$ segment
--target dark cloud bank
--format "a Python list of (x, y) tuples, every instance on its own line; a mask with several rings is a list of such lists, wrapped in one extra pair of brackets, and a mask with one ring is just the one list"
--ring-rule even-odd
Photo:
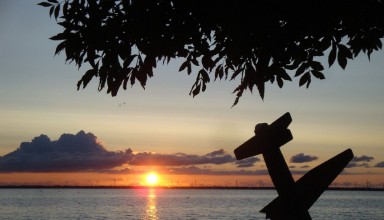
[(354, 157), (351, 162), (369, 162), (374, 159), (374, 157), (363, 155), (359, 157), (358, 156), (354, 156)]
[(309, 155), (305, 155), (304, 153), (300, 153), (296, 155), (295, 155), (290, 158), (290, 162), (295, 163), (304, 163), (313, 161), (318, 159), (318, 157)]
[[(76, 134), (62, 134), (58, 140), (52, 141), (47, 135), (41, 135), (36, 137), (30, 142), (23, 142), (18, 149), (0, 158), (0, 172), (74, 172), (78, 171), (105, 172), (112, 169), (125, 164), (139, 166), (149, 166), (153, 165), (162, 166), (191, 166), (209, 164), (218, 164), (235, 163), (237, 167), (250, 167), (260, 160), (254, 157), (238, 161), (231, 155), (222, 149), (211, 152), (205, 155), (196, 155), (180, 153), (172, 154), (161, 154), (145, 152), (133, 153), (131, 149), (127, 149), (124, 151), (107, 151), (102, 144), (97, 141), (97, 137), (91, 133), (81, 131)], [(123, 171), (128, 172), (128, 168)]]
[(151, 165), (155, 164), (159, 166), (180, 166), (191, 165), (214, 164), (223, 164), (235, 161), (235, 158), (227, 153), (223, 149), (214, 151), (205, 155), (193, 155), (181, 153), (171, 154), (160, 154), (145, 152), (136, 154), (129, 163), (131, 165)]
[(91, 133), (86, 133), (83, 131), (79, 131), (76, 135), (70, 134), (63, 134), (58, 140), (52, 141), (45, 134), (34, 138), (31, 142), (23, 142), (18, 149), (0, 158), (0, 172), (55, 172), (78, 171), (82, 171), (102, 169), (110, 169), (125, 163), (127, 161), (133, 156), (132, 152), (129, 148), (125, 151), (114, 152), (106, 150), (101, 144), (97, 142), (97, 138)]
[[(15, 172), (88, 172), (111, 173), (133, 173), (138, 171), (129, 168), (115, 169), (123, 165), (142, 166), (163, 166), (165, 170), (169, 170), (169, 174), (195, 174), (218, 175), (261, 175), (268, 174), (267, 170), (261, 170), (253, 171), (241, 169), (235, 170), (213, 170), (206, 166), (203, 168), (197, 166), (213, 164), (213, 165), (228, 164), (233, 164), (239, 168), (245, 168), (254, 166), (260, 159), (256, 157), (249, 158), (238, 161), (230, 154), (222, 149), (214, 151), (204, 155), (187, 154), (183, 153), (167, 154), (162, 154), (147, 152), (143, 152), (135, 153), (129, 148), (123, 151), (108, 151), (101, 143), (97, 141), (97, 137), (91, 133), (81, 131), (76, 134), (62, 134), (58, 140), (51, 140), (47, 135), (41, 135), (35, 138), (30, 142), (25, 142), (21, 143), (19, 148), (10, 153), (0, 157), (0, 172), (4, 173)], [(348, 167), (369, 167), (368, 163), (374, 158), (364, 155), (360, 157), (355, 157)], [(301, 153), (293, 156), (289, 161), (293, 163), (303, 163), (312, 161), (318, 158), (315, 156), (305, 155)], [(291, 170), (292, 174), (302, 174), (306, 172), (300, 171)], [(384, 167), (384, 161), (375, 165), (375, 167)], [(306, 168), (309, 166), (301, 166), (301, 168)]]
[[(380, 162), (373, 166), (370, 165), (369, 162), (373, 161), (375, 157), (363, 155), (361, 156), (354, 156), (354, 157), (346, 167), (347, 168), (361, 167), (366, 168), (375, 167), (380, 168), (384, 168), (384, 161)], [(304, 153), (300, 153), (291, 157), (290, 160), (291, 163), (304, 163), (313, 161), (318, 159), (318, 157), (317, 156), (305, 155)], [(308, 168), (308, 166), (301, 166), (301, 168)], [(296, 166), (290, 166), (290, 168), (296, 168)]]
[(384, 161), (380, 162), (375, 165), (375, 167), (384, 168)]
[(380, 162), (373, 166), (369, 165), (368, 162), (370, 162), (374, 160), (374, 157), (370, 156), (363, 155), (359, 157), (357, 156), (355, 156), (347, 166), (347, 168), (358, 167), (371, 168), (369, 167), (384, 168), (384, 161)]

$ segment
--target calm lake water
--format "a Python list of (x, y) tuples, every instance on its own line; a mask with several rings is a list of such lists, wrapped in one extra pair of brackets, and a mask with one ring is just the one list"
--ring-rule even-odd
[[(275, 198), (276, 194), (275, 190), (244, 190), (210, 189), (54, 189), (0, 189), (0, 219), (132, 219), (143, 219), (147, 220), (162, 219), (239, 219), (265, 219), (265, 215), (258, 211)], [(312, 207), (310, 213), (313, 219), (384, 219), (384, 191), (326, 191)]]

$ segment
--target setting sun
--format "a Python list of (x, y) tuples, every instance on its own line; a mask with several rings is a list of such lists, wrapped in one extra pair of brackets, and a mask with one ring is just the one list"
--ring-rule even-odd
[(155, 173), (149, 173), (148, 175), (147, 173), (146, 180), (147, 185), (151, 185), (151, 186), (159, 184), (158, 183), (159, 179), (157, 174)]

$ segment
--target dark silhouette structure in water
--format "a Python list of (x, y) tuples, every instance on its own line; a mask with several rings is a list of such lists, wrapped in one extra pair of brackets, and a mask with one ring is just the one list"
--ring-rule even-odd
[(311, 170), (302, 177), (296, 183), (294, 180), (279, 148), (293, 139), (293, 137), (288, 127), (292, 120), (290, 114), (286, 113), (271, 124), (263, 123), (256, 125), (254, 136), (234, 150), (235, 154), (238, 160), (257, 155), (262, 154), (273, 183), (277, 191), (279, 196), (261, 210), (261, 212), (266, 213), (266, 218), (290, 220), (304, 220), (311, 219), (308, 210), (345, 167), (353, 157), (352, 149), (348, 149), (325, 162)]

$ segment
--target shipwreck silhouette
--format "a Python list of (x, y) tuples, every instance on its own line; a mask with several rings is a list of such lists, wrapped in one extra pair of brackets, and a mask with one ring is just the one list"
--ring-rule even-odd
[(294, 180), (280, 149), (280, 147), (293, 139), (291, 132), (288, 127), (292, 120), (290, 113), (286, 113), (271, 124), (269, 125), (266, 123), (257, 124), (255, 128), (255, 135), (237, 148), (234, 151), (236, 158), (239, 160), (257, 155), (262, 154), (272, 181), (279, 196), (272, 201), (259, 212), (266, 213), (266, 219), (303, 220), (312, 219), (308, 211), (309, 209), (345, 167), (353, 157), (352, 149), (348, 149), (325, 162), (311, 170), (302, 177), (296, 183)]

